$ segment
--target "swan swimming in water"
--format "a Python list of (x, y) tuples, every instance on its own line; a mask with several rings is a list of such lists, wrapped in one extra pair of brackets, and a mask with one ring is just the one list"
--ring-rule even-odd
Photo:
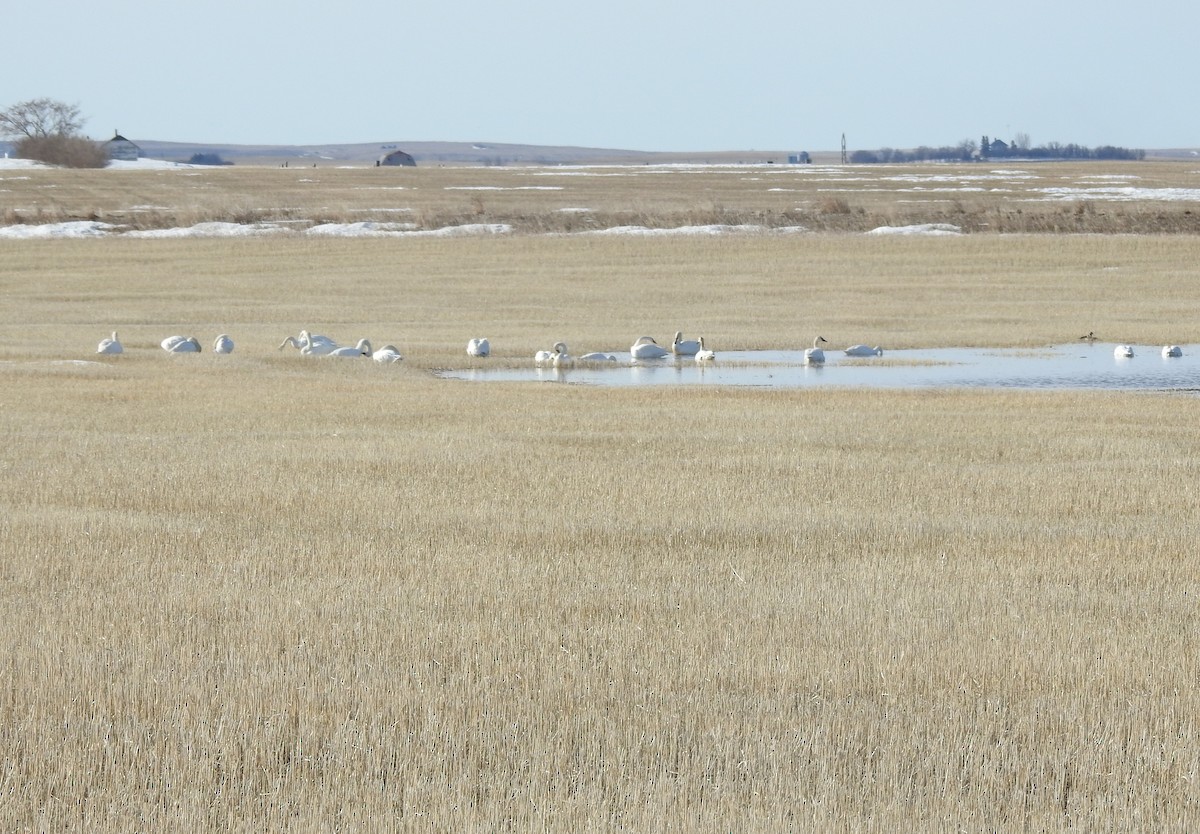
[(694, 356), (701, 348), (701, 343), (696, 340), (684, 340), (683, 335), (681, 331), (676, 331), (671, 350), (674, 354), (679, 355)]
[(201, 348), (199, 342), (193, 337), (186, 337), (177, 335), (168, 337), (161, 342), (161, 347), (166, 351), (170, 353), (201, 353)]
[(467, 344), (466, 351), (468, 355), (472, 356), (485, 357), (490, 355), (490, 341), (486, 338), (472, 338)]
[(652, 337), (648, 336), (642, 336), (632, 345), (630, 351), (632, 358), (637, 359), (652, 359), (661, 358), (669, 355), (669, 351), (658, 345)]
[(578, 357), (579, 361), (588, 362), (613, 362), (617, 361), (616, 356), (600, 352), (589, 352)]
[(848, 356), (860, 357), (869, 356), (882, 356), (883, 352), (882, 348), (877, 346), (873, 347), (863, 344), (858, 344), (845, 349), (844, 354)]
[(704, 340), (702, 336), (698, 338), (698, 349), (694, 356), (697, 363), (705, 363), (715, 361), (715, 352), (704, 347)]
[(828, 343), (823, 337), (817, 336), (813, 342), (813, 346), (805, 350), (804, 357), (806, 364), (823, 364), (825, 360), (825, 356), (824, 352), (819, 346), (820, 343)]
[(226, 334), (221, 334), (215, 340), (213, 346), (213, 352), (219, 354), (229, 354), (233, 352), (234, 348), (234, 341)]
[(1182, 357), (1182, 349), (1177, 345), (1168, 345), (1163, 347), (1161, 352), (1163, 358), (1175, 358)]
[(359, 341), (355, 347), (337, 347), (320, 355), (335, 357), (348, 357), (371, 356), (373, 351), (370, 341), (364, 338)]
[(1135, 355), (1132, 346), (1128, 345), (1117, 345), (1114, 349), (1114, 356), (1118, 358), (1131, 358)]
[(403, 357), (394, 345), (388, 344), (376, 350), (371, 354), (374, 361), (381, 363), (391, 363), (401, 361)]
[(102, 339), (98, 344), (96, 354), (119, 354), (123, 353), (123, 346), (119, 340), (117, 332), (115, 330), (109, 338)]

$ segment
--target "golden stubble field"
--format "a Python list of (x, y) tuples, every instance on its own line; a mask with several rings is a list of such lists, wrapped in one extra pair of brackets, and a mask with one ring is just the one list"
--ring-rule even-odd
[[(1196, 237), (1188, 235), (974, 235), (946, 238), (836, 234), (657, 237), (516, 235), (487, 237), (0, 241), (0, 428), (0, 617), (5, 650), (0, 731), (0, 826), (3, 830), (454, 831), (1193, 830), (1200, 821), (1197, 671), (1198, 402), (1194, 393), (625, 389), (441, 381), (432, 369), (468, 366), (466, 338), (489, 335), (499, 363), (517, 365), (561, 338), (576, 352), (684, 330), (725, 349), (802, 347), (818, 332), (835, 344), (1041, 346), (1092, 331), (1112, 341), (1197, 343)], [(399, 346), (402, 364), (306, 359), (275, 346), (302, 328)], [(234, 355), (166, 356), (156, 343), (172, 333), (236, 338)], [(96, 341), (117, 329), (125, 355), (95, 357)]]

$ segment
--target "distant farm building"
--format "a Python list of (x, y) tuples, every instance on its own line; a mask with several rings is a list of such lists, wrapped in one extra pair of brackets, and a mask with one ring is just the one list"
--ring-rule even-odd
[(788, 164), (811, 164), (811, 157), (809, 153), (805, 151), (802, 151), (794, 154), (789, 154), (788, 159)]
[(409, 154), (401, 150), (394, 150), (384, 155), (377, 160), (376, 166), (408, 166), (415, 167), (416, 163), (413, 157)]
[(114, 137), (105, 143), (105, 148), (110, 159), (114, 160), (137, 161), (142, 154), (140, 147), (130, 140), (124, 137), (118, 132), (114, 132)]

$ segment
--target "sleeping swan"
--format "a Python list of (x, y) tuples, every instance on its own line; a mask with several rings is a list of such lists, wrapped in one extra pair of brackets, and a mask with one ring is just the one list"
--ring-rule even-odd
[(877, 346), (873, 347), (863, 344), (858, 344), (845, 349), (844, 354), (848, 356), (858, 357), (871, 356), (883, 356), (882, 348)]
[(486, 338), (473, 338), (468, 341), (466, 351), (469, 356), (485, 357), (490, 355), (490, 341)]
[(176, 336), (168, 337), (161, 342), (161, 347), (166, 351), (170, 353), (201, 353), (201, 348), (197, 340), (193, 337)]
[(229, 354), (233, 352), (234, 348), (234, 343), (228, 334), (221, 334), (215, 340), (213, 346), (213, 352), (219, 354)]
[(1177, 345), (1168, 345), (1163, 347), (1161, 352), (1163, 358), (1175, 358), (1182, 357), (1182, 349)]

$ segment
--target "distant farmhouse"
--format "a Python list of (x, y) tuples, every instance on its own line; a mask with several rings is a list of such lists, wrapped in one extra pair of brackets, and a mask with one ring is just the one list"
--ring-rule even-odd
[(416, 167), (415, 159), (409, 154), (401, 150), (393, 150), (378, 158), (376, 162), (376, 166), (405, 166)]
[(142, 156), (141, 148), (130, 140), (124, 137), (118, 132), (114, 130), (114, 137), (106, 142), (104, 146), (111, 160), (136, 161)]

